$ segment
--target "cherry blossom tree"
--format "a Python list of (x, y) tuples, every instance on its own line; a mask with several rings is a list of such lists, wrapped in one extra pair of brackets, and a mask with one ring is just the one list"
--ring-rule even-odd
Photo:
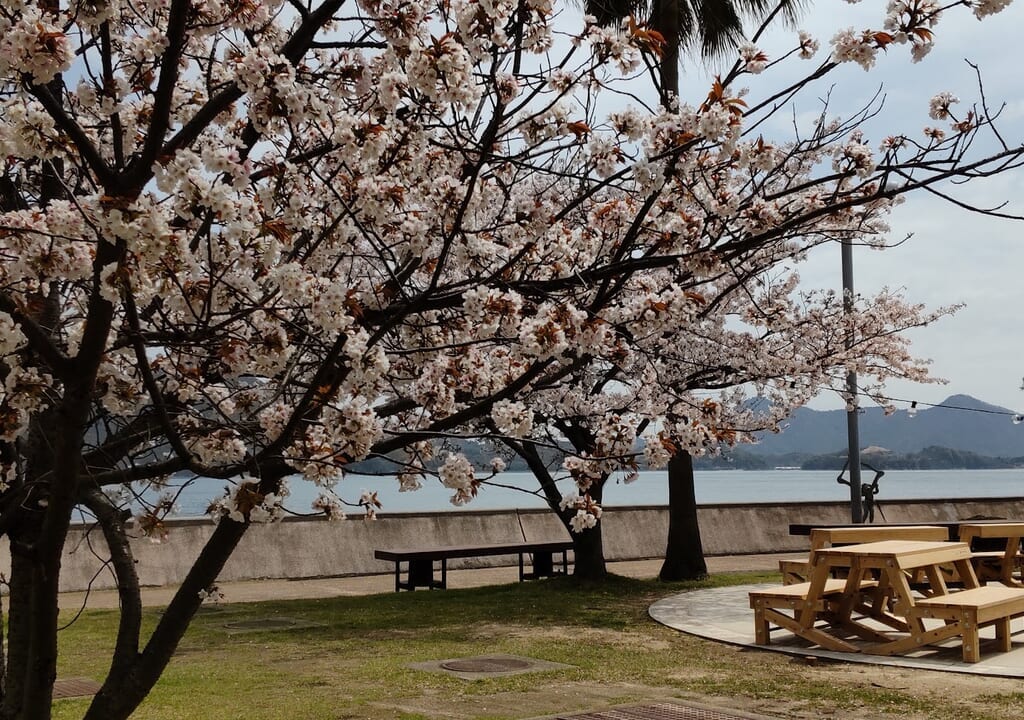
[[(698, 106), (625, 107), (644, 57), (659, 52), (658, 40), (640, 25), (611, 28), (558, 20), (548, 0), (420, 3), (385, 0), (186, 0), (53, 4), (7, 0), (0, 9), (0, 145), (5, 159), (0, 190), (0, 528), (12, 549), (0, 719), (48, 719), (56, 671), (60, 562), (75, 507), (88, 513), (106, 542), (122, 605), (109, 672), (85, 717), (127, 718), (157, 682), (200, 604), (249, 525), (280, 518), (290, 476), (299, 474), (324, 489), (311, 510), (340, 519), (347, 502), (373, 510), (373, 496), (356, 503), (344, 482), (347, 465), (363, 458), (404, 451), (397, 482), (411, 490), (434, 473), (461, 504), (474, 497), (482, 481), (464, 456), (452, 454), (428, 472), (429, 440), (453, 434), (530, 437), (537, 414), (562, 417), (566, 403), (577, 402), (584, 417), (600, 394), (566, 394), (567, 380), (613, 376), (631, 398), (622, 411), (650, 418), (669, 411), (644, 386), (660, 334), (688, 328), (699, 339), (702, 315), (720, 324), (714, 288), (759, 295), (749, 284), (780, 259), (798, 257), (808, 243), (842, 235), (871, 236), (900, 192), (1013, 165), (1021, 151), (1007, 147), (969, 161), (970, 139), (991, 123), (983, 107), (960, 119), (949, 140), (889, 139), (877, 154), (850, 125), (827, 123), (809, 139), (778, 147), (755, 137), (750, 114), (775, 106), (792, 88), (753, 104), (721, 81)], [(151, 503), (141, 491), (166, 486), (182, 474), (224, 479), (229, 489), (209, 507), (217, 527), (154, 629), (145, 632), (129, 533), (158, 535), (172, 496)], [(576, 530), (594, 523), (585, 492), (623, 443), (617, 422), (591, 426), (600, 455), (578, 455), (567, 464), (584, 492), (573, 511)], [(862, 61), (885, 44), (920, 40), (878, 32), (838, 39), (834, 59)]]
[[(811, 247), (824, 242), (853, 242), (885, 246), (885, 216), (902, 194), (916, 189), (930, 157), (942, 156), (945, 170), (963, 165), (964, 179), (981, 175), (968, 159), (980, 133), (990, 129), (987, 109), (972, 108), (959, 117), (950, 112), (955, 96), (940, 92), (926, 109), (931, 120), (950, 121), (949, 138), (942, 128), (925, 128), (923, 144), (892, 136), (881, 142), (882, 159), (872, 158), (860, 126), (881, 109), (873, 104), (844, 123), (821, 114), (814, 135), (799, 141), (767, 145), (763, 136), (737, 143), (736, 162), (727, 169), (709, 162), (680, 183), (672, 193), (689, 197), (692, 204), (681, 203), (686, 218), (700, 218), (693, 233), (715, 263), (720, 240), (750, 232), (750, 216), (731, 212), (738, 207), (754, 213), (756, 227), (771, 228), (772, 240), (758, 244), (755, 252), (729, 255), (729, 262), (684, 282), (661, 269), (629, 279), (643, 290), (622, 297), (641, 297), (649, 304), (642, 322), (629, 315), (616, 334), (630, 339), (629, 359), (656, 357), (657, 372), (618, 359), (613, 366), (587, 365), (565, 380), (555, 399), (535, 401), (540, 432), (534, 438), (554, 447), (560, 438), (574, 448), (563, 469), (544, 461), (534, 444), (505, 440), (528, 462), (550, 504), (575, 535), (576, 574), (600, 578), (605, 572), (599, 521), (603, 487), (613, 472), (635, 477), (634, 443), (645, 427), (660, 423), (671, 429), (647, 445), (657, 463), (669, 467), (671, 532), (662, 578), (678, 580), (705, 573), (696, 522), (691, 453), (717, 452), (722, 446), (752, 440), (754, 431), (776, 428), (787, 415), (826, 387), (842, 392), (845, 375), (853, 367), (874, 380), (861, 391), (877, 398), (887, 378), (929, 381), (924, 364), (910, 356), (898, 332), (933, 322), (951, 307), (929, 313), (888, 292), (857, 300), (852, 313), (844, 310), (834, 294), (796, 294), (795, 275), (773, 283), (770, 303), (751, 292), (764, 281), (764, 274), (782, 262), (797, 263)], [(823, 78), (845, 60), (870, 68), (878, 50), (902, 41), (919, 61), (930, 48), (937, 6), (894, 4), (881, 32), (838, 32), (833, 55), (810, 75)], [(709, 95), (709, 102), (748, 74), (761, 74), (772, 62), (750, 43), (739, 48), (740, 58)], [(832, 172), (807, 177), (772, 174), (747, 186), (744, 163), (767, 151), (770, 167), (819, 167), (829, 158)], [(756, 128), (780, 106), (772, 103), (750, 107), (740, 101), (730, 110)], [(817, 185), (815, 202), (829, 219), (790, 203), (793, 187), (806, 191), (808, 182)], [(572, 476), (579, 492), (562, 498), (557, 485), (560, 469)], [(801, 31), (794, 54), (812, 56), (818, 44)], [(751, 397), (769, 398), (772, 411), (756, 414), (748, 411)], [(753, 395), (740, 391), (712, 401), (707, 391), (746, 387)], [(725, 329), (738, 321), (749, 324), (746, 334)], [(653, 351), (638, 339), (657, 338)], [(974, 11), (980, 18), (993, 9), (981, 6)], [(769, 208), (761, 199), (761, 192), (775, 200)], [(731, 204), (724, 210), (716, 201), (723, 196)], [(940, 177), (927, 173), (926, 186)], [(760, 37), (773, 16), (754, 34)], [(719, 223), (701, 225), (709, 216)]]

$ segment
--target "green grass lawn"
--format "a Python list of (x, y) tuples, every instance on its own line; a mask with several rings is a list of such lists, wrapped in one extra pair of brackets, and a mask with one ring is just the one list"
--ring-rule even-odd
[[(733, 647), (688, 636), (653, 623), (646, 608), (660, 597), (698, 587), (763, 581), (774, 576), (747, 574), (719, 575), (704, 583), (670, 585), (615, 577), (599, 585), (581, 585), (571, 578), (461, 590), (213, 606), (200, 612), (159, 684), (134, 717), (146, 720), (218, 719), (225, 720), (444, 718), (525, 718), (670, 698), (690, 699), (783, 717), (1000, 719), (1022, 714), (1024, 694), (1003, 691), (957, 696), (938, 707), (908, 679), (906, 688), (871, 683), (871, 674), (839, 664), (808, 665), (783, 655)], [(84, 676), (103, 679), (118, 615), (111, 611), (88, 611), (61, 635), (61, 677)], [(566, 664), (571, 668), (499, 678), (468, 681), (408, 667), (412, 663), (493, 653), (515, 654)], [(284, 629), (237, 632), (226, 626), (269, 618), (288, 618), (299, 625)], [(60, 720), (80, 717), (87, 700), (57, 700), (54, 716)], [(154, 622), (160, 610), (149, 610), (146, 621)]]

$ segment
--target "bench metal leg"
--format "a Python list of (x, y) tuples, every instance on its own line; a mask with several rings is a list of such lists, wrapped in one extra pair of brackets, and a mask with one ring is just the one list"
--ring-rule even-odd
[[(559, 551), (535, 551), (531, 553), (532, 567), (528, 574), (525, 570), (524, 552), (519, 552), (519, 579), (521, 583), (525, 580), (557, 576), (558, 574), (567, 575), (568, 571), (567, 550)], [(561, 552), (561, 572), (556, 571), (554, 557), (556, 552)]]
[(416, 559), (409, 562), (408, 584), (410, 590), (420, 586), (427, 587), (432, 587), (434, 581), (433, 574), (433, 562), (430, 560)]
[(533, 573), (534, 577), (550, 577), (554, 575), (553, 552), (535, 552), (533, 555)]
[(446, 561), (442, 558), (441, 565), (441, 578), (440, 582), (435, 579), (434, 572), (434, 561), (427, 559), (415, 559), (408, 561), (407, 580), (402, 583), (400, 575), (401, 561), (396, 561), (395, 578), (395, 588), (396, 592), (404, 589), (413, 591), (418, 587), (425, 587), (429, 589), (445, 589), (447, 580)]

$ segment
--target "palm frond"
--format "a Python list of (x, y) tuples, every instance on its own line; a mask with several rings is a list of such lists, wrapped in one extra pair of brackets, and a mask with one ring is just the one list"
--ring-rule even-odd
[(586, 14), (594, 16), (599, 24), (605, 26), (617, 24), (626, 18), (643, 12), (646, 8), (646, 0), (586, 0), (584, 6)]

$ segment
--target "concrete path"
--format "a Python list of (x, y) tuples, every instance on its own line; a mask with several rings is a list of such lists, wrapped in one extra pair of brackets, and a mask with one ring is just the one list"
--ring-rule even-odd
[(959, 642), (952, 641), (943, 647), (925, 650), (910, 656), (890, 657), (851, 653), (842, 653), (807, 647), (803, 641), (786, 631), (778, 629), (772, 631), (772, 645), (766, 647), (755, 645), (753, 615), (747, 593), (758, 588), (768, 588), (774, 585), (749, 585), (703, 590), (679, 594), (664, 599), (651, 606), (649, 613), (658, 622), (687, 633), (710, 639), (762, 650), (780, 652), (797, 656), (826, 658), (839, 661), (1006, 677), (1024, 677), (1024, 619), (1014, 620), (1011, 627), (1013, 635), (1013, 651), (1000, 654), (994, 647), (994, 628), (982, 628), (982, 660), (977, 663), (963, 663)]

